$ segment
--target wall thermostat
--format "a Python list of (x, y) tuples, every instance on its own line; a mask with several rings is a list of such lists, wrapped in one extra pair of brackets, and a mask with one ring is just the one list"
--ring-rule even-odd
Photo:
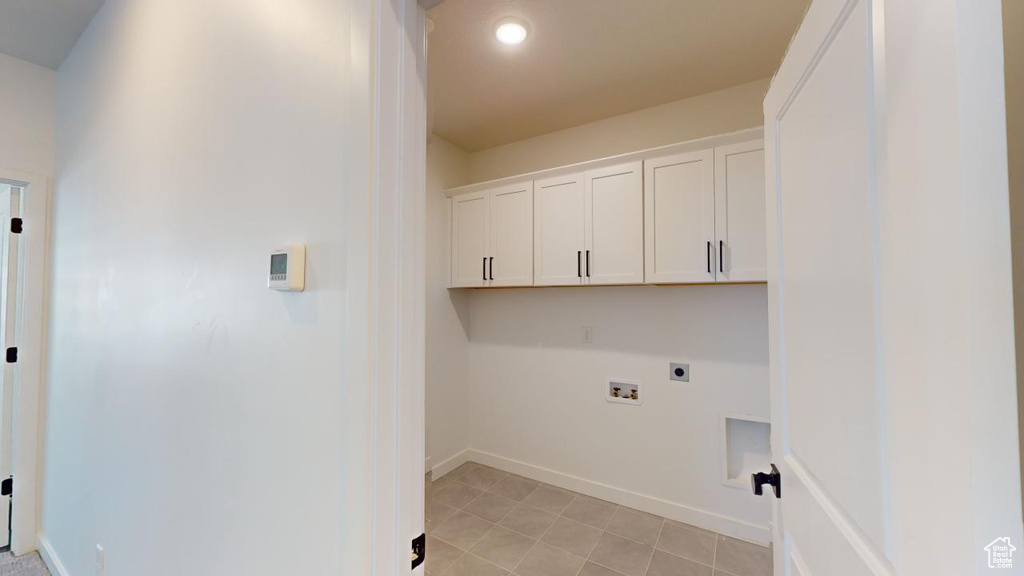
[(291, 245), (273, 250), (270, 255), (267, 285), (268, 289), (283, 291), (304, 291), (305, 255), (305, 245)]

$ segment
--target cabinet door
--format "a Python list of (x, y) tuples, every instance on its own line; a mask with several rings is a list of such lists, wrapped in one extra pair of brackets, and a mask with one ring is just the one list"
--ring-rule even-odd
[(452, 197), (452, 212), (451, 243), (452, 287), (477, 287), (485, 285), (487, 241), (489, 229), (488, 192), (480, 192)]
[(714, 151), (710, 149), (701, 151), (668, 156), (645, 161), (645, 192), (646, 282), (651, 283), (697, 283), (714, 282), (716, 277)]
[(538, 286), (577, 285), (582, 284), (582, 261), (584, 246), (584, 196), (583, 173), (534, 181), (534, 220), (535, 230), (534, 253), (534, 284)]
[(534, 213), (533, 206), (533, 181), (492, 189), (490, 199), (490, 249), (488, 255), (488, 286), (528, 286), (533, 284), (533, 243), (534, 239), (533, 226)]
[(765, 174), (763, 139), (715, 148), (716, 247), (719, 251), (718, 281), (747, 282), (766, 281)]
[(586, 214), (585, 223), (586, 229), (585, 282), (591, 284), (640, 284), (644, 282), (643, 183), (642, 162), (635, 162), (586, 172)]

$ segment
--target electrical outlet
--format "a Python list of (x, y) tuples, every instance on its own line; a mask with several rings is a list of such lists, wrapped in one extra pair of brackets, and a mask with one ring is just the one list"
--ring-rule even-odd
[(591, 344), (593, 340), (593, 327), (587, 326), (582, 327), (582, 342), (585, 344)]
[(102, 545), (98, 544), (96, 546), (96, 556), (95, 560), (96, 568), (96, 576), (105, 576), (105, 551)]
[(690, 374), (690, 369), (688, 364), (680, 363), (670, 363), (670, 368), (669, 379), (678, 381), (689, 382)]

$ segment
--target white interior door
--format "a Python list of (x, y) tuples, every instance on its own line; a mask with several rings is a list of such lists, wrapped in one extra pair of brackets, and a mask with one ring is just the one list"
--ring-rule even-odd
[[(19, 215), (20, 188), (0, 183), (0, 351), (5, 351), (10, 347), (15, 346), (15, 305), (17, 301), (17, 288), (18, 236), (11, 233), (11, 219)], [(10, 478), (12, 474), (12, 448), (14, 407), (14, 372), (16, 364), (4, 362), (0, 382), (0, 480)], [(11, 509), (11, 496), (0, 496), (0, 547), (10, 545), (10, 533), (8, 529)]]
[(582, 284), (584, 239), (584, 175), (580, 173), (534, 181), (534, 222), (535, 230), (534, 253), (534, 283), (538, 286), (577, 285)]
[(717, 254), (717, 281), (742, 282), (766, 281), (765, 217), (765, 180), (763, 139), (715, 148), (715, 230)]
[(534, 213), (533, 202), (533, 181), (528, 181), (491, 190), (490, 203), (491, 218), (490, 227), (490, 248), (488, 256), (488, 286), (528, 286), (533, 284), (533, 243), (534, 239), (533, 224)]
[(452, 197), (452, 245), (452, 287), (479, 287), (485, 285), (487, 276), (488, 239), (490, 215), (489, 208), (489, 192), (484, 191)]
[(640, 284), (644, 283), (643, 180), (643, 169), (641, 161), (589, 171), (585, 175), (585, 227), (584, 282), (591, 284)]
[(647, 283), (703, 283), (715, 281), (715, 218), (714, 151), (709, 149), (696, 152), (673, 155), (644, 161), (644, 189), (645, 193), (646, 279)]
[(1017, 442), (1001, 52), (999, 3), (928, 0), (889, 2), (858, 0), (814, 0), (765, 99), (772, 452), (781, 477), (781, 498), (774, 500), (775, 575), (959, 575), (988, 573), (985, 545), (1005, 536), (1021, 551), (1021, 513)]

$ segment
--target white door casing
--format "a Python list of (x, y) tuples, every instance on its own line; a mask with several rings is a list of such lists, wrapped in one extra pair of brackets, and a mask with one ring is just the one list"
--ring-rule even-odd
[(345, 492), (344, 526), (360, 525), (360, 529), (348, 529), (338, 547), (346, 574), (396, 575), (424, 574), (425, 566), (412, 567), (412, 541), (424, 532), (424, 455), (425, 287), (426, 41), (426, 13), (416, 0), (375, 0), (350, 3), (349, 22), (344, 23), (349, 32), (351, 58), (345, 68), (348, 93), (345, 127), (348, 137), (343, 159), (346, 166), (346, 264), (345, 385), (347, 402), (361, 408), (369, 417), (345, 422), (342, 450), (355, 460), (365, 458), (366, 466), (351, 470), (340, 489)]
[(672, 155), (645, 161), (644, 192), (646, 281), (650, 283), (702, 283), (715, 281), (715, 192), (714, 151), (706, 150)]
[(764, 148), (763, 139), (714, 148), (714, 166), (715, 228), (717, 259), (716, 280), (720, 282), (762, 282), (766, 280), (765, 228), (765, 193)]
[[(0, 194), (0, 332), (0, 351), (18, 346), (15, 332), (16, 308), (18, 297), (18, 235), (11, 233), (11, 219), (18, 217), (21, 188), (4, 184), (0, 186), (3, 190)], [(14, 372), (16, 364), (4, 363), (0, 380), (0, 479), (5, 479), (12, 476), (12, 466), (14, 398), (15, 376)], [(0, 496), (0, 546), (10, 545), (9, 532), (4, 528), (10, 524), (11, 496)]]
[[(15, 478), (15, 503), (10, 520), (11, 532), (11, 551), (18, 556), (37, 550), (39, 499), (39, 458), (40, 436), (39, 419), (45, 339), (44, 334), (44, 309), (47, 296), (47, 247), (50, 199), (49, 181), (45, 176), (0, 168), (0, 181), (21, 189), (16, 209), (23, 222), (23, 232), (17, 236), (16, 261), (9, 264), (16, 272), (16, 298), (9, 304), (8, 313), (13, 313), (13, 335), (8, 331), (6, 346), (15, 345), (19, 348), (17, 364), (5, 366), (4, 383), (12, 382), (10, 472)], [(0, 233), (10, 234), (9, 224)]]
[(782, 498), (774, 501), (775, 573), (804, 575), (987, 574), (984, 545), (1000, 536), (1022, 542), (1018, 463), (1001, 46), (999, 3), (962, 0), (816, 0), (811, 6), (764, 101), (773, 458), (782, 475)]
[(598, 285), (623, 284), (642, 284), (644, 280), (643, 183), (643, 163), (639, 161), (585, 172), (585, 213), (584, 224), (585, 230), (584, 283)]
[(579, 285), (583, 283), (582, 272), (582, 261), (585, 242), (584, 216), (585, 212), (584, 189), (584, 173), (579, 173), (534, 181), (534, 217), (535, 237), (534, 246), (535, 286)]

